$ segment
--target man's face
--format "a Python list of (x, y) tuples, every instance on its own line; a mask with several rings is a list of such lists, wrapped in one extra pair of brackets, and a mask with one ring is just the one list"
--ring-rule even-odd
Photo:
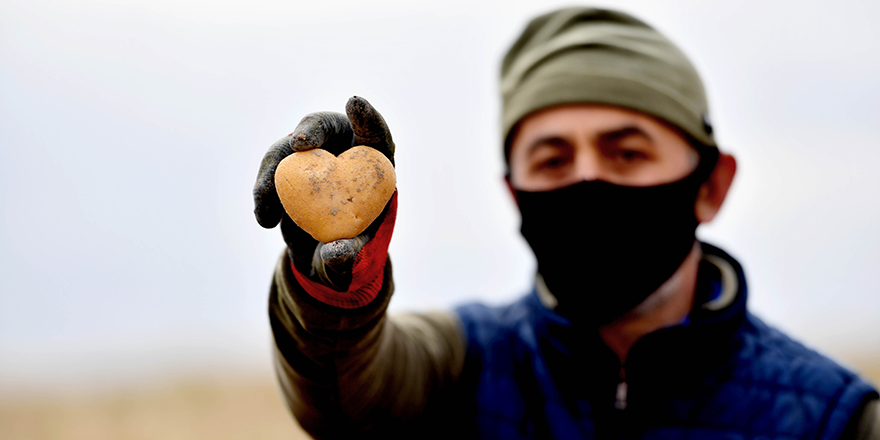
[(553, 108), (527, 116), (520, 124), (511, 144), (510, 159), (510, 184), (514, 189), (528, 191), (546, 191), (565, 187), (581, 181), (600, 180), (624, 186), (652, 186), (675, 181), (685, 177), (695, 170), (699, 160), (696, 150), (678, 133), (658, 120), (640, 113), (620, 108), (594, 105), (573, 105)]

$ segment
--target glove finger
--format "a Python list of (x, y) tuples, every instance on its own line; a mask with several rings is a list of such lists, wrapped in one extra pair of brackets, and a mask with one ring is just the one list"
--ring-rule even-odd
[(352, 270), (355, 259), (358, 253), (369, 240), (364, 234), (351, 239), (342, 239), (327, 243), (319, 243), (313, 255), (312, 266), (315, 274), (321, 283), (338, 291), (344, 291), (348, 289), (352, 279)]
[(382, 116), (366, 99), (356, 96), (350, 98), (346, 105), (346, 113), (351, 124), (354, 134), (354, 145), (365, 145), (376, 149), (381, 152), (394, 164), (394, 159), (395, 145), (389, 130), (387, 124)]
[(328, 243), (319, 245), (320, 251), (320, 256), (324, 264), (332, 268), (343, 268), (348, 263), (353, 262), (357, 254), (370, 238), (364, 235), (360, 235), (351, 239), (341, 239)]
[(317, 148), (325, 149), (334, 155), (338, 155), (351, 147), (353, 137), (351, 125), (345, 115), (335, 112), (315, 112), (304, 117), (291, 135), (293, 141), (292, 145), (293, 151), (304, 151)]
[(275, 188), (274, 175), (278, 164), (287, 156), (293, 152), (292, 137), (289, 135), (275, 142), (263, 157), (253, 191), (254, 202), (255, 206), (254, 211), (257, 221), (260, 225), (267, 229), (275, 227), (279, 222), (283, 213), (283, 208)]

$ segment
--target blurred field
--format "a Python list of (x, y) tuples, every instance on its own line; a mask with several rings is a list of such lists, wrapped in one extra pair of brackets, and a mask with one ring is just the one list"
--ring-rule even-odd
[(276, 439), (299, 440), (309, 438), (294, 422), (280, 396), (272, 378), (246, 380), (184, 380), (144, 389), (103, 393), (87, 396), (82, 393), (56, 397), (45, 395), (0, 396), (0, 437), (4, 440), (81, 440), (200, 439), (231, 440), (235, 439), (272, 440)]
[[(301, 440), (309, 438), (296, 424), (288, 412), (277, 390), (273, 377), (247, 380), (198, 379), (178, 381), (145, 389), (99, 393), (90, 396), (73, 394), (64, 396), (36, 395), (0, 396), (0, 437), (4, 440), (127, 440), (153, 439), (272, 440), (276, 439)], [(880, 383), (880, 359), (860, 362), (851, 359), (848, 363), (876, 383)]]
[(870, 380), (875, 386), (880, 386), (880, 360), (875, 359), (872, 361), (866, 361), (853, 364), (856, 369), (861, 372), (863, 376)]

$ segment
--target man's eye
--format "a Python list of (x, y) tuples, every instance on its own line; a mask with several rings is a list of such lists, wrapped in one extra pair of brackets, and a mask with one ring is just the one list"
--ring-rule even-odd
[(618, 151), (618, 157), (623, 160), (628, 162), (646, 159), (649, 157), (643, 152), (636, 150), (622, 149)]
[(543, 161), (539, 163), (539, 168), (557, 168), (563, 166), (566, 162), (565, 157), (552, 157)]

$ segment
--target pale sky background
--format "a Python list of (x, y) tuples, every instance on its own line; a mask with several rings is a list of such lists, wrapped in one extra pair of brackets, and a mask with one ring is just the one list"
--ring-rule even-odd
[[(251, 191), (261, 157), (274, 141), (292, 131), (302, 115), (319, 110), (341, 111), (350, 95), (365, 96), (384, 114), (396, 141), (401, 210), (390, 249), (398, 289), (391, 310), (425, 310), (477, 299), (499, 304), (527, 291), (535, 264), (518, 231), (518, 216), (502, 185), (497, 74), (502, 54), (532, 16), (557, 6), (556, 2), (499, 1), (495, 2), (317, 1), (81, 1), (5, 0), (0, 7), (0, 390), (116, 386), (205, 371), (269, 372), (271, 339), (266, 309), (269, 280), (283, 244), (278, 230), (264, 230), (253, 220)], [(707, 85), (718, 141), (738, 158), (740, 168), (729, 199), (715, 223), (701, 227), (697, 235), (726, 249), (743, 263), (750, 286), (750, 305), (757, 314), (810, 345), (845, 360), (880, 355), (880, 172), (880, 2), (873, 0), (815, 1), (631, 1), (604, 3), (637, 15), (666, 33), (692, 58)]]

